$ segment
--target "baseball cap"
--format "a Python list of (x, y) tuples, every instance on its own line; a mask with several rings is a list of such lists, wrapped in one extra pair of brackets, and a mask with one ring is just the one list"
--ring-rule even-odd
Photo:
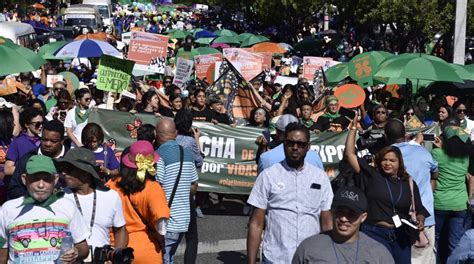
[(367, 211), (367, 199), (365, 195), (359, 188), (355, 187), (341, 187), (335, 192), (332, 204), (332, 209), (342, 206), (349, 208), (355, 211), (356, 213), (361, 214)]
[(276, 129), (281, 130), (279, 131), (284, 131), (286, 130), (286, 126), (291, 123), (297, 123), (300, 121), (296, 117), (290, 114), (284, 114), (278, 118), (278, 120), (276, 123)]
[(26, 166), (26, 171), (28, 175), (33, 174), (35, 174), (41, 172), (49, 173), (49, 174), (53, 175), (57, 173), (57, 171), (52, 159), (50, 157), (41, 155), (34, 155), (28, 159)]

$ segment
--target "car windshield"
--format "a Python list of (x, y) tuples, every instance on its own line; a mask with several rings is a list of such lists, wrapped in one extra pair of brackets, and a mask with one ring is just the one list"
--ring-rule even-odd
[(108, 6), (99, 6), (99, 11), (100, 15), (104, 18), (109, 18), (110, 16)]
[(95, 19), (89, 18), (67, 18), (66, 23), (65, 21), (65, 26), (89, 26), (93, 28), (94, 28), (96, 24)]

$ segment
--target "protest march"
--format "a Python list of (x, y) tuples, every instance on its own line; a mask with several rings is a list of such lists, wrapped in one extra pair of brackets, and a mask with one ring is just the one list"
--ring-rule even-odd
[(405, 4), (394, 1), (370, 1), (350, 4), (339, 1), (210, 1), (194, 2), (109, 0), (7, 1), (0, 3), (0, 248), (0, 263), (8, 263), (328, 263), (474, 263), (474, 255), (474, 109), (474, 1), (468, 0)]

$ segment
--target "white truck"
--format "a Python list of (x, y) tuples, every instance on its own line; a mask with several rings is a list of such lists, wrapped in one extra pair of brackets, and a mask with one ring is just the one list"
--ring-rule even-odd
[(99, 12), (103, 19), (104, 24), (105, 26), (109, 26), (111, 25), (112, 11), (113, 11), (112, 0), (83, 0), (83, 4), (94, 5), (98, 7)]
[(94, 5), (79, 4), (77, 5), (72, 5), (68, 7), (65, 11), (64, 18), (64, 27), (71, 27), (78, 26), (76, 27), (86, 26), (92, 28), (94, 32), (98, 32), (102, 31), (104, 25), (103, 22), (102, 17), (99, 13), (98, 7)]

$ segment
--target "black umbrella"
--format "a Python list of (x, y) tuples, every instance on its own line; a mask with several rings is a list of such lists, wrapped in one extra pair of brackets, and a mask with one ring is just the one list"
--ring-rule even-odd
[(470, 80), (464, 80), (464, 83), (452, 82), (434, 82), (427, 87), (426, 90), (427, 93), (449, 95), (460, 96), (468, 94), (474, 94), (474, 81)]

